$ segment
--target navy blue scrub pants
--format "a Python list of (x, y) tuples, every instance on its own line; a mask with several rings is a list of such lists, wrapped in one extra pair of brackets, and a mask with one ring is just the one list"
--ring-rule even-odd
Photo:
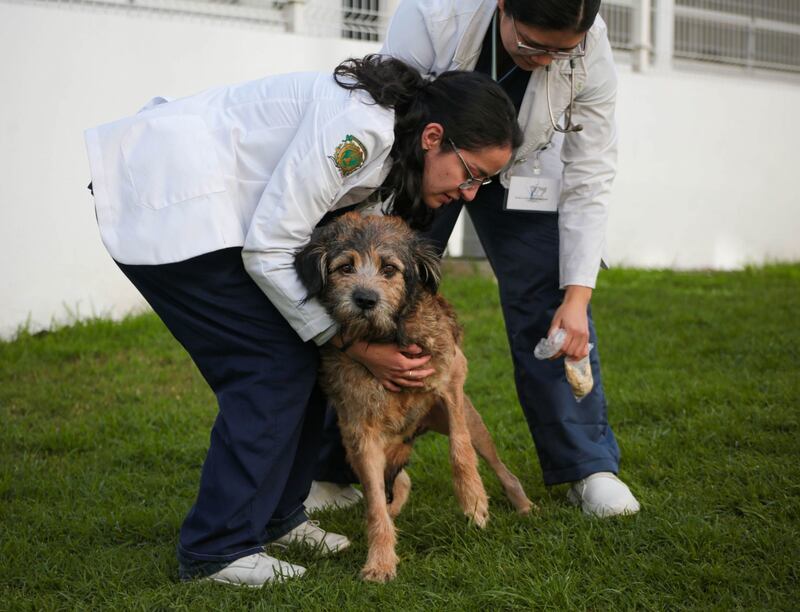
[[(598, 342), (589, 310), (590, 341), (595, 345), (590, 357), (595, 383), (593, 391), (578, 404), (564, 375), (563, 360), (541, 361), (534, 358), (533, 349), (538, 341), (546, 335), (556, 310), (562, 304), (564, 292), (559, 289), (559, 248), (558, 215), (549, 213), (503, 211), (504, 188), (496, 182), (480, 189), (475, 200), (466, 206), (498, 282), (502, 309), (512, 356), (518, 397), (535, 444), (546, 485), (576, 481), (598, 471), (618, 472), (619, 449), (607, 420), (607, 406), (600, 369)], [(346, 466), (333, 413), (328, 410), (322, 450), (314, 479), (340, 482), (355, 482)], [(463, 203), (454, 202), (439, 210), (429, 234), (443, 252)]]
[(317, 387), (318, 349), (312, 342), (304, 343), (244, 270), (240, 248), (229, 248), (172, 264), (147, 266), (118, 264), (125, 274), (138, 289), (179, 342), (183, 345), (216, 395), (219, 410), (210, 437), (210, 446), (203, 466), (198, 496), (181, 528), (178, 549), (184, 579), (188, 577), (186, 569), (194, 565), (198, 574), (215, 572), (214, 567), (260, 551), (265, 543), (273, 541), (307, 519), (302, 503), (308, 493), (317, 456), (324, 413), (324, 400)]

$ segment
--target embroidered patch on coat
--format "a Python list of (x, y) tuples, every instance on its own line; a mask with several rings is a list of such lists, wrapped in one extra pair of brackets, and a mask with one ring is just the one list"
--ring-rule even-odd
[(331, 158), (344, 177), (348, 176), (363, 166), (367, 158), (367, 152), (365, 147), (357, 138), (352, 135), (348, 134), (336, 148), (334, 154)]

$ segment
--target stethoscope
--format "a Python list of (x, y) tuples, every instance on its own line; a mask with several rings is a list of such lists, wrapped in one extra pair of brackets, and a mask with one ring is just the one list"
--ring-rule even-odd
[[(549, 118), (552, 126), (555, 131), (562, 133), (578, 132), (583, 130), (582, 124), (572, 124), (572, 118), (574, 103), (574, 80), (575, 60), (570, 58), (570, 96), (569, 103), (565, 112), (566, 126), (562, 127), (557, 124), (552, 109), (549, 83), (552, 64), (545, 65), (546, 77), (546, 98), (548, 109)], [(513, 73), (518, 67), (516, 64), (498, 80), (497, 75), (497, 15), (498, 11), (495, 11), (492, 18), (492, 57), (491, 76), (496, 82), (501, 83)]]

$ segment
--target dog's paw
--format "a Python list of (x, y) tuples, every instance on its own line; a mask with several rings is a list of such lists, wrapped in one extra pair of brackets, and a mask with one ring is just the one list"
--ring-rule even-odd
[(465, 513), (470, 520), (480, 528), (485, 528), (489, 520), (488, 498), (484, 497), (477, 498), (475, 502), (471, 507), (471, 509), (465, 512)]
[(395, 578), (399, 559), (394, 549), (371, 549), (364, 566), (361, 571), (361, 576), (363, 580), (372, 582), (385, 583)]
[(477, 512), (469, 516), (470, 520), (475, 523), (478, 527), (483, 529), (487, 526), (489, 519), (489, 514), (488, 510), (484, 512)]
[(522, 516), (527, 516), (531, 514), (538, 514), (540, 510), (539, 506), (526, 498), (524, 501), (514, 502), (513, 506), (514, 505), (518, 514)]
[(393, 580), (396, 576), (396, 565), (392, 564), (387, 564), (383, 565), (377, 564), (368, 564), (361, 569), (361, 576), (363, 580), (372, 582), (383, 583)]

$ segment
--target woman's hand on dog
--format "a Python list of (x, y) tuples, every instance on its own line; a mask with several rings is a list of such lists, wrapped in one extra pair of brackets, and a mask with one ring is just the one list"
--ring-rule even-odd
[(432, 368), (422, 367), (431, 359), (431, 355), (422, 355), (422, 349), (415, 344), (405, 347), (400, 347), (395, 344), (374, 344), (363, 342), (356, 342), (346, 351), (349, 356), (363, 365), (372, 373), (387, 390), (395, 392), (401, 391), (403, 387), (421, 387), (425, 384), (422, 380), (436, 371)]

